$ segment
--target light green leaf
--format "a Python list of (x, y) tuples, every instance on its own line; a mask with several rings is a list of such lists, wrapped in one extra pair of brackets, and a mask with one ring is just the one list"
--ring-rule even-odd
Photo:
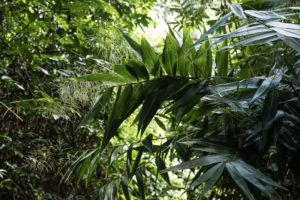
[(261, 11), (251, 10), (248, 10), (244, 11), (246, 14), (251, 16), (254, 17), (258, 18), (262, 20), (277, 19), (285, 19), (287, 18), (283, 16), (271, 11)]
[(104, 82), (120, 84), (126, 83), (126, 80), (116, 75), (112, 74), (96, 73), (97, 74), (92, 74), (86, 75), (79, 77), (74, 78), (70, 78), (70, 80), (83, 81), (95, 81)]
[(148, 72), (152, 73), (154, 67), (158, 60), (158, 57), (153, 49), (144, 37), (143, 37), (141, 42), (142, 54), (143, 61), (148, 71)]
[(120, 31), (125, 39), (135, 52), (138, 57), (141, 58), (142, 58), (142, 49), (140, 45), (129, 36), (121, 30)]
[(177, 62), (179, 49), (179, 45), (177, 41), (169, 31), (169, 33), (165, 40), (165, 44), (162, 56), (162, 60), (164, 69), (168, 75), (174, 75), (174, 70), (176, 66), (175, 65)]
[(299, 44), (298, 40), (295, 39), (290, 37), (286, 37), (285, 35), (279, 34), (278, 33), (279, 38), (285, 43), (289, 46), (295, 50), (299, 53), (300, 53), (300, 42)]
[(245, 16), (242, 8), (240, 4), (234, 3), (233, 2), (230, 6), (233, 13), (245, 21), (246, 21), (246, 17)]
[[(216, 61), (218, 76), (227, 77), (228, 69), (228, 51), (226, 50), (222, 50), (224, 51), (218, 51), (216, 55)], [(224, 41), (222, 47), (227, 46), (227, 40)]]
[(119, 75), (126, 80), (132, 82), (137, 81), (137, 78), (134, 76), (127, 70), (126, 65), (113, 65), (113, 69), (115, 73)]
[(193, 43), (193, 41), (190, 35), (190, 31), (184, 24), (183, 31), (183, 42), (181, 47), (180, 50), (178, 58), (178, 69), (179, 75), (184, 76), (185, 76), (189, 75), (191, 66), (191, 60), (192, 62), (191, 56), (188, 56), (188, 52), (191, 47), (192, 47)]

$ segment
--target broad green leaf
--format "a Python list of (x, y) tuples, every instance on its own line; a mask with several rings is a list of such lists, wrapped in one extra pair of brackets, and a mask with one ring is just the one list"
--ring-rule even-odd
[(279, 73), (276, 74), (265, 79), (258, 89), (257, 90), (255, 94), (251, 100), (250, 103), (251, 104), (264, 93), (267, 89), (271, 87), (271, 86), (278, 85), (282, 78), (282, 75)]
[(121, 84), (126, 83), (126, 80), (116, 75), (112, 74), (96, 73), (97, 74), (92, 74), (86, 75), (79, 77), (74, 78), (70, 78), (70, 80), (83, 81), (93, 81), (106, 82), (110, 83)]
[(287, 37), (291, 37), (300, 39), (300, 33), (299, 35), (300, 30), (296, 30), (284, 28), (270, 28), (273, 30)]
[(198, 51), (196, 55), (196, 59), (193, 60), (194, 64), (195, 62), (196, 69), (195, 74), (197, 78), (200, 74), (200, 77), (206, 78), (211, 76), (212, 70), (212, 54), (210, 49), (208, 48), (210, 45), (209, 41), (207, 41), (202, 43), (201, 47)]
[(204, 74), (206, 78), (211, 77), (212, 71), (213, 60), (212, 55), (211, 49), (209, 49), (210, 43), (209, 41), (206, 41), (206, 48), (208, 49), (207, 54), (207, 62), (204, 70)]
[(159, 127), (165, 131), (166, 131), (166, 128), (163, 122), (157, 117), (155, 117), (155, 121)]
[(115, 161), (118, 156), (119, 152), (122, 150), (123, 146), (119, 146), (117, 147), (113, 150), (113, 151), (111, 155), (110, 161), (110, 165)]
[(128, 188), (128, 178), (126, 177), (124, 177), (121, 183), (123, 191), (124, 197), (125, 195), (126, 200), (131, 200)]
[(272, 124), (274, 120), (275, 116), (277, 112), (278, 100), (278, 93), (277, 89), (273, 86), (269, 90), (263, 105), (263, 110), (262, 125), (265, 132), (267, 132)]
[(261, 33), (253, 35), (241, 40), (240, 41), (226, 46), (219, 49), (218, 50), (218, 51), (222, 51), (221, 50), (233, 47), (242, 45), (243, 46), (250, 45), (254, 42), (259, 41), (257, 42), (264, 40), (264, 39), (273, 38), (271, 37), (276, 36), (276, 33), (272, 32), (267, 32), (265, 33)]
[(117, 130), (124, 120), (131, 114), (135, 111), (142, 102), (144, 97), (143, 96), (144, 91), (143, 86), (142, 84), (136, 84), (132, 85), (125, 85), (123, 90), (121, 86), (118, 89), (116, 99), (114, 103), (113, 108), (105, 128), (104, 137), (102, 143), (102, 148), (103, 148), (108, 144), (109, 140), (117, 134)]
[(243, 177), (245, 179), (251, 183), (252, 185), (256, 187), (263, 192), (268, 195), (270, 199), (275, 200), (280, 199), (279, 197), (273, 189), (272, 187), (270, 188), (269, 188), (264, 185), (255, 177), (250, 173), (243, 169), (237, 167), (235, 162), (232, 162), (232, 163), (238, 171)]
[(100, 112), (100, 111), (107, 103), (110, 99), (112, 95), (113, 90), (112, 86), (111, 88), (106, 89), (103, 93), (98, 96), (96, 101), (95, 103), (89, 111), (85, 116), (79, 125), (77, 129), (81, 126), (82, 126), (88, 123), (96, 114)]
[(96, 168), (100, 158), (100, 152), (96, 152), (96, 153), (92, 159), (89, 165), (89, 167), (86, 173), (86, 179), (85, 177), (86, 181), (85, 184), (87, 188), (87, 186), (89, 181), (92, 176), (95, 169)]
[(116, 124), (116, 119), (115, 113), (119, 111), (116, 111), (122, 89), (122, 87), (118, 87), (118, 89), (115, 102), (113, 106), (113, 108), (108, 120), (108, 123), (106, 125), (104, 135), (102, 142), (102, 150), (104, 149), (111, 138), (115, 135), (115, 131), (116, 131), (119, 125), (120, 124)]
[(134, 76), (127, 70), (126, 65), (113, 65), (114, 72), (119, 75), (126, 80), (132, 82), (137, 81), (137, 78)]
[(144, 150), (144, 148), (141, 148), (139, 151), (137, 156), (136, 157), (132, 171), (132, 176), (133, 176), (138, 168), (139, 164), (143, 154)]
[[(198, 49), (200, 46), (202, 42), (207, 36), (216, 30), (220, 27), (224, 25), (228, 19), (232, 14), (232, 12), (227, 13), (225, 16), (224, 16), (216, 23), (206, 32), (202, 35), (200, 39), (194, 44), (192, 48), (194, 48)], [(192, 50), (191, 48), (190, 51)]]
[(234, 3), (233, 2), (230, 6), (232, 12), (240, 18), (244, 20), (245, 22), (246, 20), (246, 18), (244, 14), (243, 10), (240, 4)]
[(168, 77), (170, 78), (160, 79), (155, 79), (151, 81), (147, 82), (147, 84), (145, 87), (145, 101), (143, 106), (139, 114), (139, 119), (138, 130), (142, 133), (144, 132), (150, 122), (153, 118), (157, 111), (160, 107), (163, 102), (175, 94), (186, 85), (187, 81), (186, 79), (179, 79)]
[(150, 45), (145, 38), (142, 38), (141, 45), (142, 51), (142, 55), (143, 61), (148, 71), (148, 72), (152, 73), (156, 63), (157, 63), (158, 59), (158, 57), (153, 49)]
[(145, 200), (145, 196), (144, 185), (144, 181), (142, 173), (140, 169), (137, 169), (136, 173), (135, 173), (137, 180), (138, 184), (137, 182), (140, 194), (140, 198), (143, 200)]
[(141, 58), (142, 58), (142, 49), (140, 45), (129, 36), (121, 30), (119, 31), (121, 32), (123, 36), (131, 47), (135, 52), (138, 57)]
[[(155, 163), (156, 161), (157, 170), (160, 172), (160, 171), (165, 169), (166, 168), (165, 163), (159, 156), (156, 156)], [(169, 185), (170, 183), (169, 177), (168, 173), (160, 173), (162, 177)]]
[(268, 25), (279, 28), (289, 29), (300, 30), (300, 26), (299, 24), (285, 23), (274, 21), (270, 22), (268, 22), (267, 25)]
[(245, 181), (241, 175), (235, 167), (229, 162), (227, 162), (226, 165), (226, 167), (229, 173), (234, 181), (242, 190), (250, 200), (255, 200), (255, 199), (248, 187)]
[(188, 52), (191, 47), (192, 47), (193, 43), (193, 41), (190, 35), (190, 33), (189, 29), (185, 26), (183, 28), (183, 42), (181, 47), (180, 50), (178, 58), (178, 69), (179, 75), (184, 76), (185, 76), (189, 75), (192, 61), (191, 56), (188, 56)]
[(225, 163), (221, 163), (221, 165), (216, 171), (209, 179), (205, 185), (205, 186), (198, 198), (199, 199), (203, 197), (214, 185), (219, 179), (221, 176), (223, 172), (225, 167)]
[(144, 64), (137, 60), (127, 60), (126, 64), (126, 68), (132, 76), (133, 75), (138, 80), (149, 80), (149, 74)]
[(127, 171), (127, 175), (129, 178), (131, 173), (131, 169), (132, 155), (132, 147), (130, 146), (127, 152), (126, 167)]
[[(207, 54), (205, 42), (203, 42), (200, 49), (197, 52), (195, 57), (197, 58), (195, 59), (194, 60), (194, 73), (196, 78), (203, 77), (204, 77), (204, 73), (203, 68), (205, 68), (207, 61)], [(198, 55), (202, 54), (201, 55), (201, 56)]]
[(151, 134), (149, 134), (142, 142), (146, 150), (147, 149), (151, 154), (153, 152), (152, 141), (153, 135)]
[(259, 82), (262, 80), (258, 78), (250, 78), (252, 79), (247, 79), (239, 81), (229, 82), (231, 83), (220, 84), (215, 87), (215, 90), (220, 93), (225, 92), (230, 92), (237, 91), (239, 89), (243, 89), (247, 88), (251, 89), (258, 88), (259, 86)]
[(132, 97), (133, 93), (133, 89), (132, 85), (126, 85), (128, 86), (124, 86), (117, 103), (116, 108), (117, 113), (114, 114), (115, 119), (118, 121), (119, 121), (119, 123), (123, 121), (127, 115), (129, 108), (130, 101)]
[(196, 151), (202, 151), (212, 153), (221, 153), (232, 154), (236, 151), (235, 150), (219, 143), (203, 140), (198, 139), (196, 140), (188, 140), (180, 142), (180, 144), (182, 144), (186, 145), (190, 148), (191, 148)]
[(164, 69), (168, 75), (174, 75), (174, 67), (176, 67), (175, 65), (177, 62), (179, 49), (179, 45), (177, 41), (169, 31), (169, 33), (165, 40), (165, 44), (162, 56), (162, 60)]
[(272, 185), (279, 188), (284, 189), (286, 189), (279, 184), (275, 182), (270, 178), (262, 173), (260, 171), (249, 165), (243, 161), (239, 159), (238, 159), (233, 162), (231, 162), (234, 166), (244, 178), (247, 176), (249, 176), (254, 177), (267, 184)]
[(213, 176), (220, 167), (222, 167), (223, 163), (220, 163), (216, 164), (216, 165), (212, 167), (199, 177), (192, 182), (190, 186), (190, 188), (194, 189), (195, 188), (202, 184), (202, 183), (206, 181)]
[[(218, 51), (216, 54), (216, 58), (215, 62), (216, 61), (218, 76), (227, 77), (228, 69), (228, 51), (226, 50), (222, 50), (224, 51)], [(222, 47), (227, 46), (227, 40), (224, 41)]]
[(262, 20), (277, 19), (285, 19), (287, 18), (283, 16), (271, 11), (264, 11), (248, 10), (243, 11), (248, 15), (252, 16), (253, 17), (258, 18)]
[(288, 37), (284, 35), (280, 34), (278, 34), (279, 38), (285, 43), (289, 46), (295, 50), (299, 53), (300, 53), (300, 43), (294, 38)]
[(87, 170), (90, 164), (91, 157), (86, 158), (80, 165), (79, 165), (77, 177), (77, 183), (78, 185), (81, 180), (84, 174)]
[(229, 160), (230, 160), (231, 156), (227, 154), (219, 155), (209, 155), (196, 159), (184, 162), (180, 164), (166, 169), (161, 171), (161, 173), (164, 173), (170, 171), (174, 171), (186, 169), (189, 169), (197, 167), (204, 166), (220, 162), (225, 162)]
[(94, 149), (91, 151), (87, 150), (72, 163), (72, 165), (71, 165), (63, 176), (60, 182), (60, 185), (63, 180), (66, 181), (68, 180), (72, 173), (74, 173), (76, 169), (81, 162), (85, 160), (97, 151), (99, 149)]

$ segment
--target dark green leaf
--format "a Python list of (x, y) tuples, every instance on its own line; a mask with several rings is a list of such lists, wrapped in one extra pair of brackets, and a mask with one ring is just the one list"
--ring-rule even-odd
[(127, 34), (120, 30), (120, 32), (121, 32), (123, 36), (135, 52), (138, 57), (142, 58), (142, 49), (140, 45), (136, 42), (129, 36)]
[(263, 113), (262, 124), (264, 131), (268, 131), (274, 120), (272, 119), (274, 119), (277, 112), (278, 100), (278, 92), (276, 88), (272, 86), (268, 92), (268, 93), (264, 102), (263, 109)]
[(151, 153), (152, 153), (153, 149), (152, 145), (152, 141), (153, 135), (151, 134), (149, 134), (142, 142), (145, 148)]
[(202, 198), (214, 185), (218, 180), (222, 174), (224, 170), (225, 166), (225, 163), (221, 163), (221, 165), (216, 171), (210, 178), (205, 185), (205, 186), (198, 198)]
[(212, 167), (199, 177), (192, 182), (190, 186), (190, 188), (194, 189), (195, 188), (202, 184), (202, 183), (206, 181), (214, 175), (219, 168), (223, 166), (224, 163), (220, 163), (216, 164), (216, 165)]
[(131, 200), (128, 188), (128, 178), (126, 177), (124, 177), (121, 183), (122, 185), (123, 193), (126, 199), (127, 200)]
[(144, 185), (144, 181), (142, 173), (140, 170), (141, 169), (137, 169), (136, 173), (135, 174), (137, 179), (139, 191), (140, 193), (140, 198), (143, 200), (145, 200), (145, 196)]
[(254, 177), (267, 184), (272, 185), (279, 188), (284, 189), (286, 189), (279, 184), (275, 182), (270, 178), (265, 175), (258, 170), (239, 159), (232, 162), (231, 162), (232, 164), (239, 172), (244, 178), (248, 180), (246, 177)]
[(110, 161), (110, 165), (113, 163), (118, 156), (119, 152), (122, 150), (123, 146), (119, 146), (117, 147), (113, 150), (113, 151), (111, 155)]
[(112, 96), (113, 88), (107, 88), (103, 93), (98, 96), (96, 101), (95, 103), (78, 126), (77, 130), (80, 126), (82, 126), (89, 122), (107, 103), (111, 97)]
[(224, 162), (229, 160), (231, 156), (227, 154), (219, 155), (210, 155), (206, 156), (196, 159), (184, 162), (180, 164), (166, 169), (161, 171), (161, 173), (164, 173), (170, 171), (175, 171), (185, 169), (189, 169), (197, 167), (204, 166), (220, 162)]
[[(157, 166), (157, 170), (160, 172), (160, 171), (165, 169), (166, 167), (164, 161), (158, 156), (157, 155), (155, 161)], [(160, 173), (162, 177), (169, 185), (170, 183), (169, 177), (168, 173)]]
[(229, 162), (227, 164), (226, 162), (226, 167), (229, 173), (234, 181), (242, 190), (250, 200), (255, 200), (255, 199), (249, 189), (245, 181), (241, 175), (235, 167)]
[(159, 127), (165, 131), (166, 131), (166, 128), (163, 122), (157, 117), (155, 117), (155, 121)]
[(132, 155), (132, 147), (130, 146), (127, 152), (126, 169), (127, 167), (127, 175), (129, 178), (131, 173), (131, 169)]
[(135, 173), (138, 168), (140, 161), (142, 157), (143, 151), (144, 153), (144, 148), (141, 148), (138, 153), (137, 157), (136, 157), (134, 165), (132, 171), (132, 175), (135, 174)]

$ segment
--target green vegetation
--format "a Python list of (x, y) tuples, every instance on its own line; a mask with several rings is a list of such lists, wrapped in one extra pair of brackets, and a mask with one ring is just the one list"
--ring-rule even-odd
[(163, 48), (152, 47), (144, 37), (138, 40), (131, 37), (138, 29), (154, 23), (148, 15), (157, 1), (126, 1), (102, 0), (76, 1), (4, 0), (0, 7), (0, 36), (1, 42), (0, 67), (0, 199), (188, 199), (300, 199), (300, 166), (297, 161), (300, 154), (300, 81), (300, 4), (296, 1), (253, 0), (227, 1), (164, 1), (176, 17), (169, 25), (169, 32), (163, 40)]

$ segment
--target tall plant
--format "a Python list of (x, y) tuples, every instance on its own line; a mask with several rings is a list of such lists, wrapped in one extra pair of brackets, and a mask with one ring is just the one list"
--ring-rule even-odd
[[(299, 167), (296, 162), (299, 150), (300, 105), (299, 96), (299, 60), (300, 48), (299, 37), (300, 27), (294, 17), (299, 11), (299, 7), (283, 8), (271, 11), (243, 10), (240, 4), (230, 4), (231, 10), (216, 23), (194, 43), (190, 36), (189, 30), (184, 27), (182, 41), (178, 41), (171, 29), (165, 40), (164, 50), (161, 54), (156, 53), (143, 37), (140, 45), (123, 32), (124, 37), (135, 51), (140, 60), (128, 60), (122, 65), (114, 66), (114, 73), (107, 74), (101, 73), (74, 78), (76, 80), (99, 81), (108, 85), (84, 119), (82, 125), (86, 123), (104, 106), (113, 98), (113, 107), (105, 124), (105, 129), (101, 145), (93, 150), (85, 152), (72, 166), (64, 176), (68, 177), (76, 170), (79, 181), (83, 179), (88, 182), (102, 154), (106, 152), (112, 138), (118, 136), (118, 130), (126, 119), (136, 111), (138, 111), (136, 119), (137, 133), (131, 133), (142, 137), (151, 121), (155, 120), (157, 124), (170, 132), (170, 136), (161, 139), (148, 134), (139, 142), (129, 144), (126, 152), (127, 156), (125, 169), (120, 172), (121, 176), (100, 189), (100, 198), (105, 199), (113, 199), (122, 185), (125, 198), (130, 200), (132, 195), (145, 199), (145, 182), (148, 178), (147, 173), (154, 174), (141, 160), (147, 160), (145, 154), (154, 155), (156, 169), (167, 183), (172, 185), (168, 172), (189, 169), (190, 173), (187, 190), (189, 199), (202, 198), (209, 192), (210, 197), (217, 197), (227, 199), (246, 197), (250, 199), (298, 199)], [(236, 29), (220, 36), (208, 37), (217, 30), (226, 28)], [(173, 161), (177, 159), (182, 163), (167, 168), (166, 157)], [(115, 158), (118, 154), (120, 149), (113, 151), (111, 157)], [(139, 189), (138, 193), (130, 183), (136, 183)], [(159, 146), (153, 139), (162, 141)], [(134, 162), (132, 156), (136, 152)]]

